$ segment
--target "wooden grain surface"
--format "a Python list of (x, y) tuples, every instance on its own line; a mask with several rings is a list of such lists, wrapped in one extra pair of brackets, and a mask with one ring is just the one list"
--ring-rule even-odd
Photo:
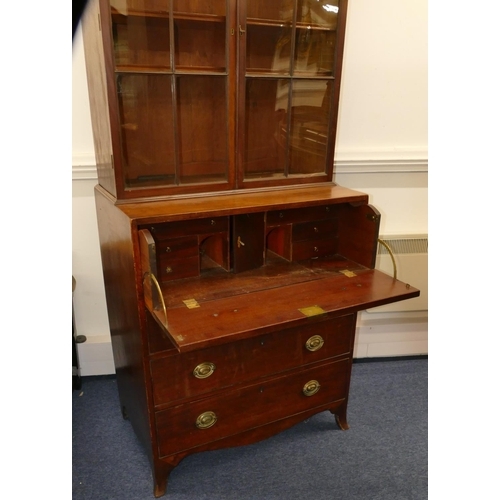
[[(272, 333), (221, 346), (193, 351), (183, 354), (155, 356), (150, 362), (153, 386), (155, 408), (160, 409), (178, 404), (180, 400), (192, 399), (204, 394), (218, 392), (236, 384), (248, 383), (252, 380), (295, 369), (299, 366), (304, 366), (337, 357), (349, 355), (351, 347), (351, 338), (354, 334), (355, 314), (351, 314), (338, 318), (324, 318), (309, 321), (303, 326)], [(207, 361), (216, 366), (211, 375), (203, 379), (196, 378), (193, 372), (196, 366)], [(325, 343), (317, 351), (311, 351), (306, 348), (306, 343), (314, 335), (320, 335)]]
[[(160, 457), (208, 443), (308, 410), (312, 407), (335, 402), (347, 396), (350, 359), (344, 359), (336, 362), (321, 365), (276, 377), (244, 387), (225, 392), (214, 397), (200, 400), (187, 405), (181, 405), (156, 413)], [(216, 424), (207, 429), (198, 429), (195, 424), (197, 417), (205, 411), (213, 411), (217, 417)], [(317, 393), (309, 397), (304, 395), (302, 389), (307, 382), (313, 379), (319, 381), (321, 388)]]
[(291, 208), (301, 208), (305, 204), (312, 206), (343, 203), (362, 204), (368, 203), (368, 194), (335, 185), (320, 185), (322, 186), (263, 191), (220, 193), (212, 196), (208, 195), (187, 198), (179, 197), (166, 200), (122, 204), (118, 207), (138, 225), (168, 221), (227, 215)]
[(248, 293), (243, 289), (237, 294), (203, 303), (197, 308), (189, 309), (184, 305), (168, 309), (168, 329), (166, 333), (181, 352), (217, 345), (288, 327), (296, 326), (308, 319), (299, 309), (314, 306), (318, 306), (328, 313), (344, 314), (418, 296), (418, 290), (377, 270), (367, 269), (359, 272), (352, 278), (341, 273), (327, 276), (323, 278), (276, 288), (258, 290)]

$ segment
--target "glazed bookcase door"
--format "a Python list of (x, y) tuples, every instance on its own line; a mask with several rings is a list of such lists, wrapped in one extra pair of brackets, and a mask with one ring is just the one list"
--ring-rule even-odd
[(248, 0), (239, 4), (239, 98), (238, 145), (239, 181), (240, 187), (327, 181), (333, 178), (333, 147), (339, 88), (336, 81), (340, 73), (341, 58), (335, 56), (342, 51), (337, 44), (339, 20), (345, 17), (343, 0)]
[(172, 192), (186, 187), (188, 191), (211, 184), (217, 189), (227, 188), (232, 182), (234, 164), (231, 160), (229, 120), (231, 106), (229, 87), (230, 62), (229, 35), (230, 1), (224, 0), (110, 0), (112, 58), (117, 100), (117, 117), (120, 154), (114, 163), (121, 175), (117, 185), (132, 198), (141, 196)]

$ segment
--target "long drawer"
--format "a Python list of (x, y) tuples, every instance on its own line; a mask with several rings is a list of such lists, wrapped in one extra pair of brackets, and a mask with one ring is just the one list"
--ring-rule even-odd
[(208, 392), (274, 374), (319, 361), (349, 353), (351, 344), (351, 336), (354, 332), (354, 315), (347, 315), (342, 317), (325, 319), (313, 318), (307, 320), (304, 326), (289, 329), (216, 347), (151, 360), (150, 365), (153, 384), (154, 401), (156, 406), (171, 404), (182, 399), (201, 395)]
[(338, 217), (338, 206), (323, 205), (325, 206), (306, 207), (295, 209), (290, 209), (269, 211), (266, 218), (268, 227), (284, 224), (306, 222), (313, 220), (319, 220)]
[(350, 367), (350, 359), (346, 358), (335, 362), (319, 365), (255, 383), (241, 388), (227, 391), (215, 397), (207, 398), (193, 402), (176, 406), (156, 413), (156, 422), (160, 457), (170, 455), (218, 440), (317, 407), (347, 398)]
[(149, 228), (156, 242), (173, 238), (183, 237), (187, 235), (195, 235), (208, 234), (222, 232), (227, 232), (229, 229), (229, 217), (216, 217), (212, 218), (206, 218), (169, 222), (153, 226)]

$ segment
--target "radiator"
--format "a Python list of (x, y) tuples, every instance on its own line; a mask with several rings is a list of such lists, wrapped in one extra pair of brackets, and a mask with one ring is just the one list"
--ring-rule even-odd
[[(393, 312), (422, 311), (428, 309), (428, 239), (427, 235), (397, 236), (392, 235), (387, 237), (379, 236), (379, 239), (389, 246), (393, 255), (397, 274), (397, 279), (417, 288), (420, 290), (420, 296), (415, 298), (410, 299), (367, 310), (367, 312)], [(394, 264), (390, 253), (383, 244), (379, 243), (376, 261), (376, 268), (390, 275), (394, 275)]]

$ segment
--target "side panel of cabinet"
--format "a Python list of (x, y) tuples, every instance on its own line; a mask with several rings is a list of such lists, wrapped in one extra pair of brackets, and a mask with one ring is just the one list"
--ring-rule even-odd
[(115, 173), (113, 169), (113, 152), (111, 140), (111, 132), (108, 111), (108, 96), (106, 86), (106, 75), (104, 49), (100, 28), (99, 0), (90, 0), (82, 17), (82, 32), (84, 40), (85, 59), (89, 92), (90, 106), (96, 161), (99, 183), (109, 192), (116, 196)]
[(151, 424), (148, 403), (148, 394), (145, 369), (146, 364), (145, 353), (147, 348), (141, 330), (134, 260), (134, 252), (130, 220), (106, 197), (96, 188), (95, 196), (105, 289), (113, 352), (120, 403), (125, 415), (129, 420), (152, 461), (153, 453), (151, 439)]

